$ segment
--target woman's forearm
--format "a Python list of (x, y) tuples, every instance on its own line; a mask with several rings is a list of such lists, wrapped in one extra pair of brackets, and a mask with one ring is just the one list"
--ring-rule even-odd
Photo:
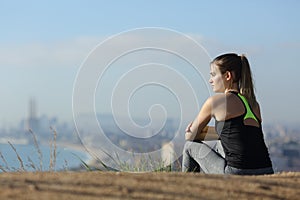
[(190, 132), (186, 132), (185, 135), (185, 140), (192, 141), (198, 140), (199, 142), (199, 140), (202, 141), (205, 137), (206, 133), (205, 132), (201, 132), (201, 134), (197, 133)]
[(215, 128), (211, 126), (205, 126), (201, 131), (197, 131), (196, 133), (189, 130), (187, 130), (185, 135), (185, 139), (190, 141), (201, 140), (199, 141), (208, 140), (217, 140), (219, 137), (215, 130)]

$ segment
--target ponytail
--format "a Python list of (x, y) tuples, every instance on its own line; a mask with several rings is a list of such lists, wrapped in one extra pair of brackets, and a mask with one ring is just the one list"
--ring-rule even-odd
[(256, 98), (254, 91), (254, 83), (253, 85), (252, 75), (250, 67), (248, 60), (244, 54), (243, 53), (240, 57), (241, 61), (241, 75), (239, 83), (240, 91), (241, 94), (246, 97), (251, 107), (253, 108), (255, 107), (257, 103)]

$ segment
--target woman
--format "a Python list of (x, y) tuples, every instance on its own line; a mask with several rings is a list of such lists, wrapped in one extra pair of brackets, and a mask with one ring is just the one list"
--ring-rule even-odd
[[(219, 174), (238, 174), (247, 175), (274, 174), (272, 165), (267, 148), (265, 144), (261, 124), (261, 117), (259, 105), (256, 100), (249, 63), (247, 59), (244, 55), (239, 56), (233, 53), (217, 56), (211, 63), (210, 70), (211, 77), (209, 81), (215, 93), (221, 93), (210, 97), (205, 102), (196, 118), (186, 129), (185, 139), (187, 140), (183, 152), (183, 157), (182, 170), (190, 172), (199, 172)], [(215, 134), (219, 140), (213, 148), (202, 141), (208, 138), (213, 139)], [(206, 126), (213, 116), (215, 120), (215, 128)]]

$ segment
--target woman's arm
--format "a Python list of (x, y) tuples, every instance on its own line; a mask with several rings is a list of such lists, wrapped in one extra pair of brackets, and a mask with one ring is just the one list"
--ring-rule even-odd
[(198, 115), (194, 121), (187, 126), (185, 135), (185, 139), (188, 140), (198, 140), (217, 139), (218, 137), (213, 127), (208, 127), (207, 125), (213, 115), (212, 110), (212, 97), (209, 97), (202, 107)]
[(219, 136), (215, 130), (215, 127), (211, 126), (207, 126), (203, 128), (201, 132), (195, 135), (191, 132), (190, 131), (186, 131), (185, 138), (186, 140), (195, 141), (199, 140), (201, 141), (218, 140), (219, 138)]

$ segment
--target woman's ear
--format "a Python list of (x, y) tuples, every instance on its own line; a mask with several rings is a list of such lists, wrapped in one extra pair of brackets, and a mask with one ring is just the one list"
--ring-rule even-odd
[(228, 81), (233, 78), (232, 75), (233, 74), (229, 71), (226, 71), (225, 74), (225, 79)]

